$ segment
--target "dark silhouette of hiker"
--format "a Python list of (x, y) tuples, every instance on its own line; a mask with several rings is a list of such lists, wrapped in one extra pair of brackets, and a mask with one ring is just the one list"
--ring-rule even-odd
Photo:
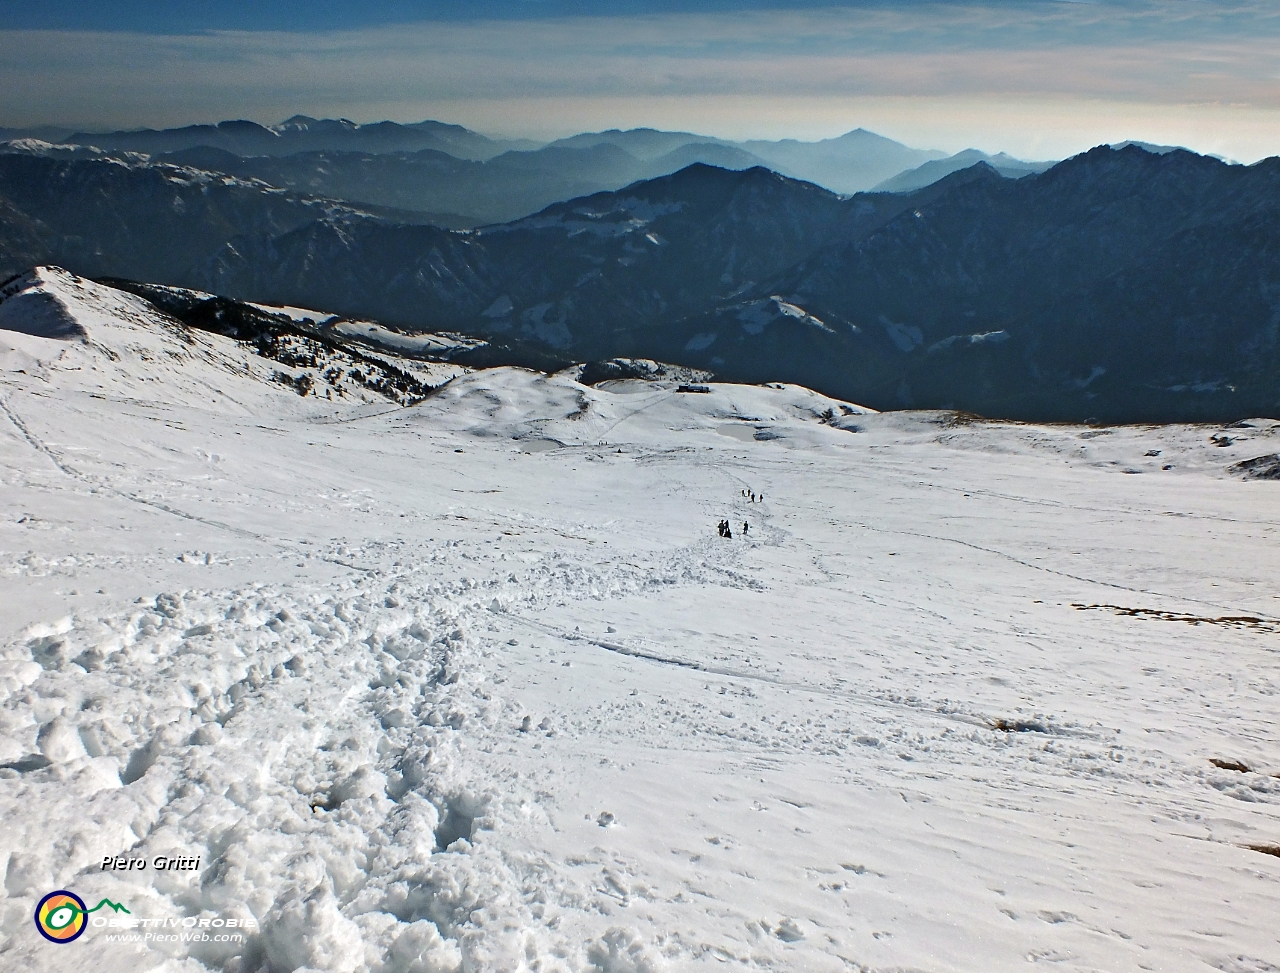
[(742, 531), (744, 537), (747, 535), (749, 526), (747, 522), (744, 521)]

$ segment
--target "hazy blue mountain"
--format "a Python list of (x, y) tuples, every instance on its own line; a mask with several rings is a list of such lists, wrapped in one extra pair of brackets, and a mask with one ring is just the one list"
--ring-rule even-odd
[[(667, 132), (650, 129), (635, 129), (585, 133), (560, 140), (552, 145), (580, 148), (606, 144), (615, 145), (641, 160), (652, 160), (683, 151), (686, 164), (700, 162), (731, 168), (746, 168), (752, 165), (763, 165), (780, 173), (819, 184), (835, 192), (850, 193), (868, 189), (877, 183), (898, 173), (942, 156), (942, 152), (913, 149), (892, 140), (860, 128), (835, 138), (812, 142), (755, 140), (735, 142), (682, 132)], [(730, 154), (734, 149), (744, 155)]]
[(1006, 178), (1016, 178), (1043, 171), (1056, 163), (1050, 161), (1038, 162), (1025, 162), (1001, 152), (993, 156), (976, 149), (967, 149), (946, 158), (932, 160), (881, 182), (874, 187), (874, 191), (893, 192), (911, 191), (925, 187), (952, 173), (980, 163), (984, 163)]
[[(590, 189), (617, 188), (634, 178), (653, 177), (697, 161), (736, 169), (759, 165), (845, 193), (863, 191), (901, 172), (942, 156), (942, 152), (915, 149), (859, 128), (836, 138), (807, 142), (795, 140), (735, 142), (687, 132), (668, 132), (645, 128), (583, 133), (556, 141), (545, 147), (528, 140), (494, 140), (459, 126), (429, 120), (412, 124), (385, 122), (359, 124), (343, 119), (319, 119), (297, 115), (276, 126), (263, 126), (246, 119), (160, 130), (68, 133), (60, 129), (14, 131), (8, 138), (38, 138), (119, 151), (163, 155), (210, 147), (242, 157), (289, 156), (300, 153), (352, 152), (369, 154), (439, 152), (464, 160), (486, 161), (508, 152), (530, 152), (537, 149), (584, 150), (613, 145), (632, 159), (659, 167), (619, 168)], [(503, 220), (515, 215), (504, 210)], [(427, 209), (442, 209), (434, 203)]]
[(760, 162), (738, 148), (694, 142), (643, 162), (608, 141), (580, 147), (554, 145), (531, 151), (507, 152), (483, 162), (459, 159), (431, 149), (414, 153), (302, 152), (287, 156), (241, 157), (221, 149), (203, 146), (156, 156), (154, 160), (257, 179), (298, 192), (352, 201), (356, 205), (390, 207), (424, 214), (410, 222), (429, 222), (453, 228), (509, 221), (537, 211), (552, 203), (619, 187), (638, 180), (668, 174), (697, 161), (743, 170)]
[[(298, 150), (345, 149), (373, 152), (410, 151), (426, 148), (436, 148), (459, 158), (483, 160), (503, 151), (526, 150), (538, 147), (540, 143), (525, 139), (492, 139), (458, 125), (431, 120), (405, 124), (386, 121), (364, 124), (356, 124), (344, 119), (316, 119), (302, 115), (296, 115), (272, 128), (286, 143), (298, 145)], [(430, 139), (431, 144), (423, 144), (423, 139)]]
[(627, 130), (610, 130), (593, 133), (582, 133), (552, 142), (549, 147), (583, 149), (605, 144), (616, 146), (635, 158), (642, 160), (650, 160), (667, 154), (691, 143), (723, 145), (733, 144), (722, 140), (686, 132), (669, 132), (646, 128)]
[(0, 141), (27, 139), (35, 139), (52, 143), (62, 142), (74, 131), (69, 128), (57, 126), (36, 126), (12, 128), (0, 127)]
[(1188, 151), (1185, 147), (1158, 144), (1134, 140), (1127, 140), (1120, 142), (1111, 144), (1111, 148), (1118, 150), (1131, 146), (1134, 146), (1153, 154), (1166, 154), (1170, 152), (1181, 150)]
[(644, 167), (648, 178), (669, 174), (696, 163), (715, 166), (722, 169), (740, 170), (756, 167), (768, 167), (761, 158), (738, 147), (721, 143), (703, 141), (684, 144), (660, 156), (650, 159)]
[(404, 217), (408, 222), (432, 222), (455, 229), (522, 215), (527, 209), (515, 212), (484, 194), (483, 163), (461, 159), (433, 149), (410, 153), (375, 153), (342, 151), (301, 152), (286, 156), (240, 156), (222, 149), (201, 146), (151, 157), (156, 162), (193, 167), (246, 179), (256, 179), (293, 192), (352, 201), (355, 205), (389, 207), (420, 215), (416, 218)]
[(244, 180), (257, 180), (297, 193), (340, 200), (393, 220), (460, 228), (519, 219), (554, 202), (617, 188), (642, 179), (668, 174), (699, 160), (739, 170), (760, 164), (759, 160), (735, 147), (713, 143), (688, 143), (655, 158), (640, 160), (607, 141), (581, 147), (550, 146), (534, 150), (505, 152), (484, 162), (464, 159), (433, 149), (410, 152), (303, 151), (287, 155), (240, 155), (225, 148), (203, 145), (152, 155), (131, 150), (72, 144), (55, 144), (28, 139), (0, 143), (0, 154), (30, 155), (62, 159), (115, 159), (135, 165), (149, 162), (195, 168)]
[(812, 142), (802, 142), (794, 140), (770, 141), (754, 140), (740, 143), (742, 148), (763, 159), (769, 167), (797, 178), (813, 182), (840, 193), (851, 193), (867, 190), (892, 175), (942, 156), (940, 151), (915, 149), (860, 128), (835, 138)]
[(433, 121), (405, 124), (387, 121), (363, 125), (341, 119), (314, 119), (299, 114), (276, 126), (267, 127), (247, 120), (224, 121), (214, 125), (195, 125), (173, 129), (71, 134), (65, 141), (108, 149), (142, 152), (154, 155), (201, 147), (216, 148), (242, 156), (275, 156), (303, 152), (343, 150), (375, 153), (432, 149), (465, 159), (487, 159), (508, 150), (530, 147), (530, 143), (494, 140), (459, 126)]
[[(845, 193), (865, 190), (891, 176), (941, 156), (940, 152), (916, 150), (860, 128), (837, 138), (813, 142), (757, 140), (739, 143), (692, 133), (637, 129), (583, 133), (540, 147), (533, 143), (496, 141), (458, 126), (429, 121), (408, 125), (385, 122), (361, 125), (349, 121), (298, 116), (270, 127), (244, 120), (163, 130), (70, 134), (61, 140), (109, 153), (133, 152), (246, 177), (261, 178), (280, 186), (365, 203), (437, 214), (449, 225), (503, 221), (526, 215), (554, 201), (623, 186), (632, 181), (660, 176), (697, 162), (740, 170), (759, 165)], [(497, 162), (495, 169), (483, 170), (430, 157), (410, 158), (425, 152), (437, 153), (464, 162)]]

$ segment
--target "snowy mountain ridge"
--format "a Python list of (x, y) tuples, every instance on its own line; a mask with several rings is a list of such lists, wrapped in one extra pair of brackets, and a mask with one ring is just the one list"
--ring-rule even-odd
[[(358, 361), (340, 358), (349, 341), (377, 355), (362, 362), (381, 362), (393, 372), (408, 371), (430, 386), (430, 411), (448, 427), (457, 413), (465, 416), (464, 427), (481, 435), (520, 440), (548, 435), (546, 441), (582, 441), (616, 425), (630, 410), (612, 404), (633, 374), (644, 376), (644, 386), (672, 388), (686, 381), (706, 381), (709, 373), (677, 369), (654, 362), (618, 360), (614, 380), (603, 362), (592, 366), (604, 388), (579, 384), (584, 365), (543, 377), (527, 369), (495, 368), (478, 371), (442, 359), (478, 344), (455, 336), (395, 333), (372, 322), (356, 322), (304, 309), (255, 305), (269, 316), (304, 325), (297, 339), (335, 337), (344, 343), (326, 348), (314, 344), (272, 349), (272, 357), (229, 324), (227, 334), (188, 326), (135, 294), (78, 277), (58, 267), (39, 267), (0, 286), (0, 351), (7, 371), (27, 370), (60, 391), (106, 396), (128, 394), (157, 404), (207, 407), (221, 403), (252, 411), (272, 403), (297, 401), (305, 416), (336, 402), (357, 406), (386, 403), (417, 404), (382, 391), (371, 373), (354, 383), (340, 370)], [(759, 389), (739, 387), (733, 402), (724, 402), (718, 394), (694, 398), (695, 413), (714, 423), (751, 413), (766, 423), (790, 415), (802, 420), (869, 414), (870, 410), (795, 387), (777, 385)], [(148, 286), (147, 291), (192, 301), (217, 302), (216, 296), (185, 289)], [(456, 405), (478, 397), (476, 407)], [(560, 414), (562, 419), (530, 417)]]
[(38, 267), (0, 287), (0, 354), (24, 364), (54, 388), (104, 397), (122, 395), (175, 406), (206, 406), (220, 404), (240, 412), (262, 409), (265, 399), (277, 399), (280, 388), (369, 404), (401, 397), (387, 382), (408, 370), (426, 387), (444, 382), (466, 369), (444, 364), (353, 356), (339, 348), (321, 346), (302, 334), (258, 344), (252, 353), (243, 341), (185, 325), (134, 294), (77, 277), (58, 267)]

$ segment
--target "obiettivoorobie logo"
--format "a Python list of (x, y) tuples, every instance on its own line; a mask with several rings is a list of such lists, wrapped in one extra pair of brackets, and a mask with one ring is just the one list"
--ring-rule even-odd
[(59, 944), (68, 943), (78, 938), (86, 928), (88, 915), (108, 906), (117, 913), (122, 912), (129, 914), (130, 910), (123, 905), (104, 898), (91, 909), (87, 909), (83, 900), (74, 893), (66, 890), (58, 890), (45, 895), (36, 907), (34, 918), (37, 928), (46, 940)]

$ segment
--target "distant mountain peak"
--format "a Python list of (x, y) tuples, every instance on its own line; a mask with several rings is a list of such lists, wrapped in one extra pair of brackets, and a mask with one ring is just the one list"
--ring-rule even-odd
[[(968, 148), (945, 158), (931, 160), (911, 169), (899, 173), (879, 183), (874, 187), (874, 191), (901, 193), (919, 190), (948, 178), (953, 174), (983, 166), (981, 171), (984, 175), (1008, 178), (1018, 178), (1045, 170), (1052, 164), (1047, 162), (1027, 162), (1017, 159), (1002, 152), (995, 155), (990, 155), (976, 148)], [(973, 179), (978, 173), (971, 171), (967, 179)]]
[(1126, 140), (1116, 143), (1112, 143), (1109, 147), (1116, 151), (1132, 147), (1136, 148), (1151, 154), (1162, 155), (1177, 151), (1189, 151), (1185, 147), (1159, 144), (1136, 140)]
[(228, 132), (250, 132), (255, 134), (262, 133), (268, 133), (275, 134), (272, 130), (268, 128), (250, 120), (239, 119), (235, 120), (227, 120), (217, 123), (216, 127), (219, 131)]
[(278, 125), (266, 126), (242, 119), (163, 130), (146, 129), (98, 133), (74, 133), (65, 140), (72, 144), (97, 146), (104, 149), (136, 151), (154, 155), (208, 146), (225, 150), (244, 158), (289, 155), (301, 152), (326, 151), (367, 152), (373, 154), (438, 150), (466, 160), (484, 160), (526, 143), (497, 141), (457, 125), (428, 121), (407, 125), (388, 121), (360, 124), (346, 118), (320, 119), (295, 114)]
[(826, 195), (835, 196), (827, 190), (786, 176), (764, 166), (758, 165), (743, 169), (729, 169), (701, 162), (695, 162), (671, 174), (634, 184), (625, 190), (629, 193), (642, 192), (650, 187), (682, 194), (696, 192), (703, 188), (718, 187), (732, 189), (755, 185), (786, 184), (818, 190)]
[(1054, 169), (1064, 176), (1079, 171), (1124, 171), (1157, 173), (1170, 171), (1171, 167), (1182, 167), (1203, 171), (1209, 171), (1228, 164), (1218, 157), (1199, 154), (1183, 148), (1173, 148), (1166, 152), (1153, 152), (1138, 143), (1121, 143), (1119, 148), (1104, 144), (1092, 148), (1066, 160)]

